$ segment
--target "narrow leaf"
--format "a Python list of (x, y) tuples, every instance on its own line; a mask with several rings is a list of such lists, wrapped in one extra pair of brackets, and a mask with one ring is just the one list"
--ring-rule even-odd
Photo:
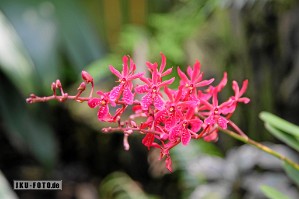
[(264, 185), (260, 187), (261, 191), (265, 194), (267, 198), (272, 199), (290, 199), (289, 197), (278, 191), (272, 187)]
[(298, 151), (299, 151), (299, 142), (294, 136), (287, 134), (283, 132), (278, 129), (275, 128), (275, 127), (268, 123), (265, 123), (265, 128), (273, 135), (277, 138), (284, 142), (294, 149)]
[(289, 177), (296, 183), (299, 188), (299, 170), (296, 169), (291, 166), (287, 163), (284, 164), (284, 169), (286, 172), (288, 176)]
[(283, 131), (296, 137), (299, 139), (299, 127), (277, 116), (268, 112), (261, 112), (259, 116), (263, 121), (268, 123), (277, 128)]

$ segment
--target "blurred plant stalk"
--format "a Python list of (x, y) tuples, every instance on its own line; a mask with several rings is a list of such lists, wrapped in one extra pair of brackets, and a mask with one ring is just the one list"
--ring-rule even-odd
[(287, 163), (297, 170), (299, 171), (299, 164), (296, 163), (290, 159), (283, 155), (262, 144), (253, 140), (248, 137), (245, 137), (240, 135), (233, 131), (225, 129), (218, 128), (220, 131), (238, 140), (251, 145), (271, 155), (276, 157), (281, 160)]

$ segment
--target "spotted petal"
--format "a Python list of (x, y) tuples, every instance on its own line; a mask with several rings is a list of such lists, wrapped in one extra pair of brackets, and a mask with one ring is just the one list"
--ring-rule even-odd
[(191, 121), (190, 119), (191, 129), (193, 132), (198, 132), (200, 129), (203, 122), (199, 119), (192, 119)]
[(128, 104), (133, 104), (133, 98), (134, 98), (133, 94), (129, 88), (127, 86), (124, 90), (123, 95), (123, 100)]
[(110, 113), (109, 115), (109, 109), (108, 105), (103, 105), (105, 106), (100, 106), (99, 110), (97, 115), (99, 120), (102, 121), (107, 121), (109, 118)]
[(120, 86), (115, 86), (110, 93), (109, 98), (110, 100), (114, 102), (119, 98), (121, 90), (121, 86), (119, 85)]
[(214, 115), (210, 115), (209, 117), (204, 120), (204, 123), (208, 125), (213, 126), (216, 122), (214, 117), (216, 117)]
[(94, 108), (100, 104), (101, 100), (98, 98), (93, 98), (89, 100), (88, 99), (88, 104), (90, 108)]
[(185, 128), (182, 132), (181, 137), (182, 144), (186, 146), (187, 145), (188, 145), (191, 139), (191, 135), (189, 131), (186, 129)]
[(227, 126), (228, 120), (223, 117), (219, 116), (221, 117), (219, 117), (217, 122), (220, 127), (224, 129), (227, 129)]
[(156, 95), (154, 99), (154, 104), (155, 108), (159, 109), (157, 110), (162, 110), (164, 106), (164, 104), (163, 100), (160, 95)]
[(141, 101), (141, 105), (143, 110), (148, 110), (149, 106), (151, 105), (153, 101), (151, 93), (150, 93), (146, 94), (146, 95), (142, 97)]
[(145, 93), (149, 91), (149, 89), (148, 85), (140, 85), (135, 87), (135, 92), (140, 93)]
[(176, 127), (172, 128), (171, 132), (170, 130), (169, 139), (171, 141), (177, 141), (175, 140), (179, 137), (180, 133), (180, 127), (178, 126), (174, 126)]

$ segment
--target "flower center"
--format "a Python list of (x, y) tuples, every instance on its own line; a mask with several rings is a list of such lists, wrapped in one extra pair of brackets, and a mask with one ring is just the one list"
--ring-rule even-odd
[(174, 106), (171, 106), (169, 109), (170, 112), (174, 112)]
[(100, 102), (102, 105), (106, 105), (107, 101), (106, 103), (106, 100), (102, 99), (104, 100), (100, 100), (102, 101)]
[(122, 78), (120, 81), (120, 83), (124, 84), (125, 82), (126, 84), (126, 78)]

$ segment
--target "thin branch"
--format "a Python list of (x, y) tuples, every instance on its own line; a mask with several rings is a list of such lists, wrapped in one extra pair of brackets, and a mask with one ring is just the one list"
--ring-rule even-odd
[(251, 139), (247, 137), (245, 137), (234, 132), (229, 130), (221, 129), (223, 128), (218, 128), (219, 130), (228, 135), (238, 140), (251, 145), (273, 156), (274, 156), (279, 159), (287, 163), (296, 169), (299, 170), (299, 164), (298, 164), (286, 157), (280, 154), (268, 147)]

